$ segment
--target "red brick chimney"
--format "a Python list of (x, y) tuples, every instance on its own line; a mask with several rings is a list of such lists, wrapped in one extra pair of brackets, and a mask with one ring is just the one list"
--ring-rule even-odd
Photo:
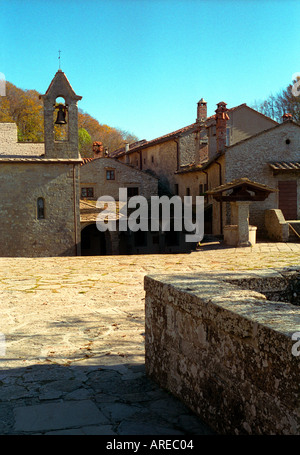
[(93, 146), (94, 158), (104, 157), (104, 148), (102, 142), (96, 141), (94, 143), (93, 141)]
[(205, 121), (207, 117), (207, 103), (202, 97), (201, 99), (197, 104), (197, 117), (196, 122), (198, 122)]
[(292, 114), (288, 113), (284, 113), (286, 114), (283, 114), (282, 118), (282, 122), (289, 121), (289, 120), (293, 120)]
[(229, 117), (227, 113), (228, 110), (225, 102), (220, 102), (216, 105), (218, 106), (216, 110), (215, 109), (216, 114), (215, 119), (216, 117), (216, 129), (217, 149), (217, 153), (221, 153), (225, 150), (226, 142), (226, 130), (227, 120), (229, 120)]

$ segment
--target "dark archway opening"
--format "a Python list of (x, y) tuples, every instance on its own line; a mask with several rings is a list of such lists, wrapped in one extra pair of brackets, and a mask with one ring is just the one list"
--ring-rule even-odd
[(207, 235), (211, 235), (212, 233), (212, 220), (213, 216), (212, 205), (208, 205), (204, 210), (204, 234)]
[(98, 230), (96, 224), (92, 224), (85, 227), (81, 232), (81, 255), (84, 256), (103, 255), (107, 254), (106, 242), (105, 233)]

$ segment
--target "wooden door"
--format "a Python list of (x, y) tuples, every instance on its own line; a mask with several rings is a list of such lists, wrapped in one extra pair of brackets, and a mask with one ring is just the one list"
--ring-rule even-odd
[(297, 180), (294, 181), (278, 181), (279, 199), (279, 208), (282, 212), (286, 220), (297, 220)]

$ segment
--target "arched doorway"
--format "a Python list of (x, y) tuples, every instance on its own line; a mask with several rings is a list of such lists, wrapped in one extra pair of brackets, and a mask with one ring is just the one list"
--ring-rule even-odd
[(108, 253), (107, 252), (106, 238), (105, 233), (98, 230), (96, 224), (94, 223), (83, 228), (81, 232), (81, 255), (84, 256), (104, 255)]

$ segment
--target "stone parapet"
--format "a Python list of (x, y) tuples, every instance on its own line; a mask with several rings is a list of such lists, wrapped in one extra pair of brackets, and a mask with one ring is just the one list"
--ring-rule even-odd
[(291, 338), (300, 328), (300, 303), (299, 269), (278, 271), (269, 270), (245, 273), (207, 273), (184, 275), (158, 275), (145, 277), (145, 289), (146, 293), (145, 310), (146, 315), (145, 326), (146, 371), (149, 376), (180, 399), (219, 434), (300, 434), (299, 383), (300, 361), (293, 351), (296, 342)]

